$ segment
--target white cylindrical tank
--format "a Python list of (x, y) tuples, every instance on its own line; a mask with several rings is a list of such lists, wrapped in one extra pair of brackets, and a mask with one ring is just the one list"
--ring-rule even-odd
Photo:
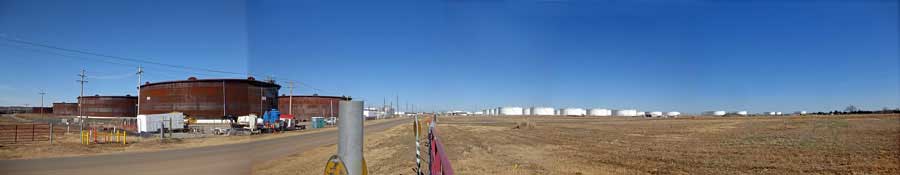
[(637, 110), (629, 109), (626, 109), (622, 110), (613, 110), (614, 116), (621, 116), (630, 117), (637, 116), (638, 111)]
[(725, 111), (707, 111), (703, 113), (704, 115), (713, 116), (723, 116), (727, 114), (727, 112)]
[(672, 112), (668, 112), (667, 111), (666, 116), (671, 117), (676, 117), (680, 115), (682, 113), (675, 111), (670, 111)]
[(561, 112), (560, 116), (561, 115), (572, 116), (581, 116), (586, 115), (586, 110), (581, 108), (564, 108)]
[(523, 110), (523, 114), (526, 115), (532, 115), (532, 108), (524, 108)]
[(561, 109), (555, 109), (554, 111), (554, 115), (561, 115)]
[(652, 117), (663, 117), (663, 112), (657, 111), (652, 111), (654, 112), (651, 112), (648, 114)]
[(762, 115), (776, 115), (776, 112), (763, 112)]
[(522, 114), (523, 116), (523, 108), (519, 107), (501, 107), (500, 110), (500, 115), (521, 116)]
[(725, 111), (714, 111), (713, 115), (718, 116), (723, 116), (727, 114), (727, 112)]
[(781, 112), (775, 112), (775, 115), (783, 115), (783, 113)]
[(590, 109), (588, 113), (591, 116), (610, 116), (612, 115), (612, 111), (608, 109), (596, 108), (592, 109)]
[(554, 108), (546, 107), (535, 107), (530, 111), (532, 111), (532, 115), (546, 116), (553, 115), (557, 115), (555, 114), (555, 110)]
[(797, 111), (793, 114), (800, 115), (806, 115), (807, 113), (807, 111)]
[(747, 111), (739, 111), (735, 112), (735, 114), (743, 116), (745, 116), (749, 115), (749, 112)]

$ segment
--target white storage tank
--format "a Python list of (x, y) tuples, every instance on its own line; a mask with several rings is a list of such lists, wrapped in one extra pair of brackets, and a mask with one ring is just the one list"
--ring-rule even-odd
[(535, 107), (530, 111), (532, 111), (532, 115), (546, 116), (553, 115), (557, 115), (555, 114), (555, 110), (554, 108), (546, 107)]
[(523, 108), (519, 107), (501, 107), (500, 110), (500, 115), (521, 116), (522, 114), (523, 116)]
[(681, 113), (676, 111), (670, 111), (672, 112), (667, 112), (666, 115), (668, 117), (676, 117), (680, 115), (681, 115)]
[(783, 115), (783, 113), (781, 112), (775, 112), (775, 115)]
[(723, 116), (727, 114), (727, 112), (725, 111), (707, 111), (703, 113), (704, 115), (713, 116)]
[(523, 114), (526, 115), (532, 115), (532, 108), (524, 108), (523, 110)]
[(588, 113), (591, 116), (610, 116), (612, 115), (612, 111), (608, 109), (596, 108), (592, 109), (590, 109)]
[(654, 112), (651, 112), (648, 114), (652, 117), (663, 117), (663, 112), (657, 111), (652, 111)]
[(807, 111), (797, 111), (793, 114), (800, 115), (806, 115), (807, 113)]
[(737, 115), (745, 116), (749, 115), (749, 112), (748, 111), (738, 111), (734, 113)]
[(586, 110), (581, 108), (564, 108), (561, 112), (560, 116), (561, 115), (572, 116), (581, 116), (586, 115)]
[(622, 110), (613, 110), (614, 116), (618, 116), (633, 117), (638, 115), (638, 111), (637, 110), (629, 109), (626, 109)]
[(769, 116), (775, 115), (778, 113), (776, 112), (763, 112), (762, 115), (771, 115)]
[(561, 115), (561, 109), (555, 109), (554, 111), (554, 115)]

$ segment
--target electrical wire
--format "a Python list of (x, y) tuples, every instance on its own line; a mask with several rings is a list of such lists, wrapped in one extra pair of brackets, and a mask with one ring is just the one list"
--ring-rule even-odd
[[(239, 75), (247, 75), (261, 77), (255, 74), (234, 72), (210, 69), (185, 66), (169, 64), (143, 60), (145, 59), (139, 59), (116, 56), (81, 50), (66, 48), (18, 39), (10, 38), (0, 34), (0, 39), (15, 43), (51, 49), (75, 53), (94, 56), (114, 59), (124, 61), (144, 63), (154, 65), (188, 70), (192, 70), (217, 73)], [(35, 51), (50, 54), (66, 57), (88, 59), (113, 64), (138, 67), (139, 65), (115, 62), (103, 59), (99, 59), (61, 54), (53, 52), (48, 52), (41, 50), (30, 48), (26, 48), (33, 51)], [(288, 79), (282, 79), (284, 80), (297, 82), (302, 86), (313, 89), (316, 93), (326, 91), (322, 89), (314, 87), (306, 83)], [(187, 72), (190, 73), (211, 76), (213, 75), (198, 73), (199, 72)], [(20, 48), (27, 49), (22, 47), (17, 47)]]

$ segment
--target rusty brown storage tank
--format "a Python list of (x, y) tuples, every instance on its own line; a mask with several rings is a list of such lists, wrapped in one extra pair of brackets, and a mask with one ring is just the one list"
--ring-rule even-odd
[[(313, 117), (336, 117), (339, 110), (339, 101), (344, 100), (350, 100), (350, 97), (334, 96), (319, 96), (315, 94), (310, 96), (287, 96), (283, 95), (278, 97), (278, 109), (281, 114), (293, 114), (296, 120), (305, 121), (309, 121)], [(289, 106), (293, 106), (293, 108), (289, 108)], [(291, 104), (291, 99), (294, 102)]]
[(78, 113), (77, 108), (78, 110), (78, 103), (67, 103), (61, 102), (63, 103), (53, 103), (53, 108), (52, 110), (54, 115), (62, 115), (66, 116), (73, 115), (77, 115)]
[(240, 116), (254, 114), (261, 116), (267, 110), (277, 108), (277, 96), (280, 86), (271, 81), (266, 82), (258, 81), (251, 77), (244, 79), (199, 79), (191, 77), (187, 80), (146, 83), (140, 87), (140, 100), (139, 110), (140, 114), (157, 114), (173, 112), (181, 112), (191, 117), (199, 119), (220, 119), (224, 116)]
[(102, 96), (96, 95), (94, 96), (83, 96), (78, 98), (81, 110), (80, 114), (82, 114), (89, 117), (136, 117), (136, 109), (137, 97), (128, 95), (124, 96)]

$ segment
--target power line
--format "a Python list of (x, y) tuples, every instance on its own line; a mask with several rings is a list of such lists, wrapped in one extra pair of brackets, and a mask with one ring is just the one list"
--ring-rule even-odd
[(4, 36), (0, 36), (2, 39), (9, 41), (22, 44), (47, 48), (65, 51), (83, 54), (109, 58), (127, 61), (136, 62), (166, 66), (185, 69), (201, 70), (202, 71), (221, 73), (231, 74), (244, 75), (244, 73), (231, 72), (227, 71), (223, 71), (210, 69), (185, 66), (169, 64), (150, 61), (148, 61), (141, 59), (136, 59), (116, 56), (98, 53), (74, 49), (71, 49), (54, 46), (33, 42), (26, 41), (22, 40), (9, 38)]
[[(105, 54), (87, 51), (76, 49), (72, 49), (55, 46), (34, 42), (11, 38), (0, 35), (3, 40), (20, 44), (46, 48), (82, 54), (108, 58), (125, 61), (136, 62), (182, 69), (228, 74), (241, 75), (247, 75), (261, 77), (258, 75), (247, 73), (242, 73), (218, 70), (185, 66), (169, 64), (143, 60), (145, 59), (139, 59), (129, 58)], [(312, 89), (317, 93), (325, 91), (300, 81), (295, 81), (302, 86)], [(137, 65), (124, 63), (112, 62), (108, 60), (96, 59), (92, 59), (95, 60), (105, 62), (107, 63), (123, 65), (132, 67)], [(34, 49), (30, 49), (30, 50), (52, 54), (66, 57), (81, 58), (87, 58), (60, 54)], [(211, 76), (215, 75), (204, 74), (193, 72), (186, 72), (189, 73)], [(293, 81), (295, 80), (285, 79), (284, 80)]]

